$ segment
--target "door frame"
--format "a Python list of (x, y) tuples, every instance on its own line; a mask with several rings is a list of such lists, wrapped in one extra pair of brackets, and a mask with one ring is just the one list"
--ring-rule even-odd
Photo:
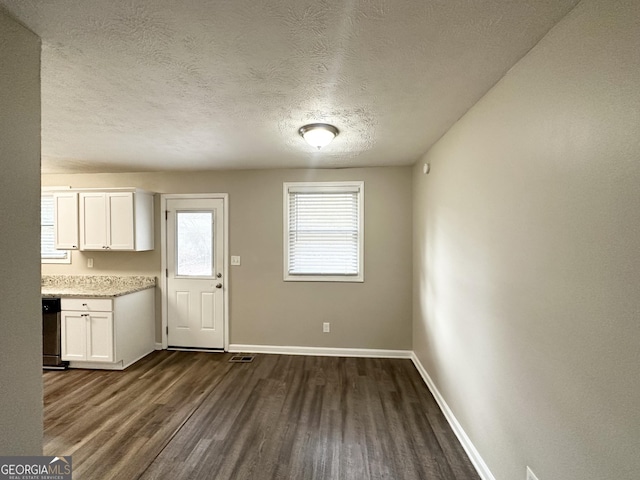
[(168, 310), (167, 245), (167, 199), (200, 199), (223, 200), (223, 212), (224, 216), (223, 227), (223, 237), (224, 241), (223, 254), (223, 305), (224, 351), (228, 351), (229, 347), (229, 288), (230, 284), (229, 273), (229, 195), (226, 193), (208, 193), (204, 194), (161, 194), (160, 200), (161, 232), (161, 263), (160, 282), (162, 313), (162, 349), (168, 349)]

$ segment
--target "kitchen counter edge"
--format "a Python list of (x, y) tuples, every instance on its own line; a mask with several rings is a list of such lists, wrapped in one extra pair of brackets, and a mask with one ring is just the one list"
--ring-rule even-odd
[(146, 285), (141, 286), (122, 288), (100, 289), (77, 287), (68, 288), (52, 287), (42, 287), (41, 294), (42, 298), (56, 298), (60, 297), (75, 298), (113, 298), (145, 290), (151, 288), (155, 288), (155, 285)]

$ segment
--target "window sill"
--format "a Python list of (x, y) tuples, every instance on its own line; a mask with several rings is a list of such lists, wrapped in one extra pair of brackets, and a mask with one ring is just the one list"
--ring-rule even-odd
[(71, 252), (69, 252), (68, 256), (65, 258), (41, 258), (41, 264), (71, 264)]
[(284, 281), (289, 282), (332, 282), (355, 283), (363, 283), (364, 281), (363, 274), (355, 275), (295, 275), (285, 274)]

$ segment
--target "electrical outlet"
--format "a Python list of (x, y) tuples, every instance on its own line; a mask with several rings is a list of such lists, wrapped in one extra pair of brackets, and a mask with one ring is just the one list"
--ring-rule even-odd
[(89, 268), (93, 268), (94, 264), (93, 258), (87, 258), (87, 267)]
[(323, 333), (330, 333), (330, 323), (328, 322), (324, 322), (323, 325)]
[(241, 257), (239, 256), (231, 256), (231, 265), (236, 266), (242, 265), (241, 264)]
[(535, 474), (531, 471), (530, 467), (527, 466), (526, 473), (526, 480), (539, 480)]

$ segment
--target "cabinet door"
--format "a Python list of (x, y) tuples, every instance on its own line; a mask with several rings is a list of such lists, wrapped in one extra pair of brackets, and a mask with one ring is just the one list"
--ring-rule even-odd
[(98, 362), (113, 362), (114, 356), (114, 343), (113, 314), (110, 312), (91, 312), (87, 317), (87, 353), (86, 360)]
[(97, 192), (84, 192), (80, 194), (80, 250), (102, 250), (106, 248), (107, 244), (107, 209), (106, 194)]
[(87, 315), (80, 312), (63, 312), (61, 314), (61, 356), (62, 360), (70, 361), (87, 360), (86, 353), (87, 329)]
[(78, 239), (79, 230), (78, 227), (78, 194), (74, 192), (62, 192), (54, 194), (54, 218), (55, 240), (55, 249), (68, 250), (78, 249), (79, 244)]
[(134, 205), (132, 192), (107, 193), (107, 232), (108, 237), (107, 246), (113, 250), (134, 250), (134, 213), (133, 209)]

